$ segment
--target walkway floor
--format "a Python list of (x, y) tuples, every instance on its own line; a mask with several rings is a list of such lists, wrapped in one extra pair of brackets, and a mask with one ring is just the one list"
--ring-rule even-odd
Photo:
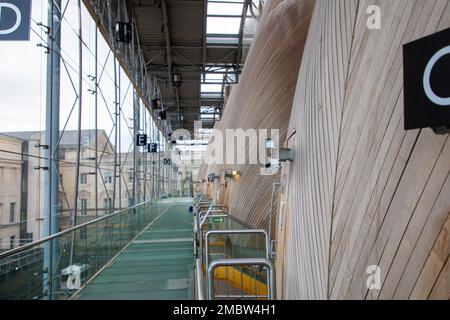
[(193, 247), (193, 236), (192, 215), (188, 210), (189, 203), (187, 199), (177, 199), (174, 203), (169, 200), (164, 201), (170, 207), (151, 225), (101, 273), (77, 296), (78, 299), (91, 300), (114, 300), (118, 299), (143, 300), (163, 300), (168, 299), (181, 300), (194, 298), (194, 282), (193, 268), (194, 264)]

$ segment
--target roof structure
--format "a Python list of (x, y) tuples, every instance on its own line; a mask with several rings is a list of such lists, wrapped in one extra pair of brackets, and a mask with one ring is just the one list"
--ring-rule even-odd
[[(221, 115), (224, 104), (226, 87), (238, 83), (256, 24), (263, 1), (257, 0), (130, 0), (125, 2), (128, 16), (134, 24), (138, 44), (144, 56), (146, 71), (158, 86), (158, 93), (172, 129), (184, 128), (193, 131), (195, 120), (203, 120), (203, 128), (212, 128)], [(119, 7), (118, 12), (123, 12), (122, 5), (115, 4), (117, 0), (111, 0), (111, 7)], [(173, 80), (174, 75), (180, 75), (182, 80), (179, 86)], [(91, 13), (96, 12), (91, 1), (85, 1), (86, 5), (91, 7)], [(107, 21), (111, 22), (111, 17), (108, 17)]]

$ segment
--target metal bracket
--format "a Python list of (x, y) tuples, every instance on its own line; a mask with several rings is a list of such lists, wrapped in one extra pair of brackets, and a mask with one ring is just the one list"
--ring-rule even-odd
[(437, 135), (446, 135), (450, 133), (450, 125), (448, 126), (441, 127), (435, 128), (433, 128), (434, 133)]
[(48, 171), (49, 169), (49, 167), (46, 167), (36, 166), (35, 165), (34, 170), (41, 170)]
[(46, 46), (41, 43), (39, 43), (38, 42), (37, 47), (41, 47), (46, 49), (45, 54), (49, 54), (51, 49), (50, 47)]
[(270, 243), (270, 249), (269, 254), (271, 259), (276, 259), (276, 249), (277, 241), (275, 240), (271, 240)]
[(48, 150), (49, 148), (49, 146), (48, 145), (36, 144), (35, 143), (35, 148), (42, 148), (44, 150)]
[(294, 150), (292, 149), (284, 148), (280, 148), (280, 157), (279, 161), (282, 162), (290, 161), (294, 161)]

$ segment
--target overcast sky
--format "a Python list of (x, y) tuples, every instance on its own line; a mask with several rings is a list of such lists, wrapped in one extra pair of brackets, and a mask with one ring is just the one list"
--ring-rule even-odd
[[(45, 113), (47, 56), (44, 49), (36, 45), (46, 41), (46, 35), (36, 23), (41, 22), (46, 24), (47, 14), (46, 1), (33, 1), (31, 38), (29, 42), (0, 42), (0, 132), (45, 130)], [(64, 62), (61, 66), (61, 86), (60, 129), (62, 130), (67, 120), (67, 130), (75, 130), (77, 126), (77, 106), (69, 119), (70, 112), (78, 94), (78, 69), (79, 61), (77, 32), (78, 25), (76, 1), (71, 1), (62, 25), (62, 41)], [(93, 84), (87, 75), (94, 75), (95, 66), (94, 47), (95, 26), (87, 11), (83, 9), (83, 39), (89, 48), (83, 48), (83, 88), (82, 92), (83, 102), (83, 129), (94, 129), (94, 97), (87, 91), (94, 88)], [(104, 96), (99, 96), (99, 129), (105, 129), (109, 135), (113, 126), (112, 118), (106, 106), (113, 112), (115, 98), (113, 77), (114, 69), (112, 54), (106, 64), (105, 72), (100, 84)], [(127, 151), (132, 138), (127, 128), (131, 125), (133, 91), (129, 81), (121, 69), (121, 101), (123, 101), (122, 132), (122, 151)], [(109, 50), (103, 38), (99, 43), (99, 68), (100, 72), (105, 63)], [(77, 91), (73, 90), (72, 80)]]
[[(36, 45), (43, 42), (42, 37), (46, 42), (46, 36), (36, 23), (41, 22), (47, 25), (47, 1), (35, 0), (32, 7), (31, 38), (29, 42), (0, 42), (0, 132), (23, 131), (45, 130), (46, 69), (47, 65), (47, 56), (44, 49)], [(78, 30), (78, 10), (75, 1), (71, 0), (62, 26), (63, 50), (63, 55), (68, 71), (62, 63), (61, 74), (61, 117), (60, 129), (64, 126), (76, 97), (70, 81), (71, 76), (76, 88), (78, 87), (78, 40), (76, 34)], [(94, 74), (95, 60), (93, 55), (95, 26), (87, 11), (83, 9), (83, 39), (91, 49), (83, 48), (83, 129), (94, 128), (94, 98), (87, 91), (92, 84), (87, 75)], [(112, 121), (106, 106), (113, 108), (114, 97), (113, 70), (113, 61), (110, 57), (106, 66), (106, 71), (100, 84), (104, 97), (99, 97), (99, 128), (104, 129), (109, 133), (112, 128)], [(122, 87), (121, 94), (124, 101), (123, 110), (125, 115), (122, 119), (122, 144), (128, 146), (131, 142), (131, 135), (127, 134), (132, 116), (132, 87), (129, 91), (126, 98), (125, 94), (130, 82), (122, 72)], [(237, 33), (239, 26), (239, 19), (232, 19), (210, 18), (208, 22), (208, 33)], [(235, 5), (215, 4), (209, 8), (209, 14), (217, 14), (221, 13), (238, 14), (242, 9), (242, 5)], [(109, 49), (104, 41), (99, 41), (99, 69), (103, 67)], [(77, 108), (69, 119), (67, 129), (74, 131), (77, 127)]]

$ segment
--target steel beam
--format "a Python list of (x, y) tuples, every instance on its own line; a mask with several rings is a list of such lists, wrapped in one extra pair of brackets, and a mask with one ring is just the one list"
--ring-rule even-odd
[[(47, 148), (45, 154), (48, 170), (44, 176), (44, 237), (49, 237), (58, 232), (58, 169), (59, 153), (57, 143), (59, 139), (60, 96), (61, 58), (60, 54), (61, 44), (61, 11), (56, 8), (61, 8), (61, 0), (53, 0), (49, 6), (48, 11), (48, 23), (49, 29), (47, 42), (51, 45), (47, 59), (47, 86), (46, 90), (47, 94), (46, 109), (46, 130), (45, 137)], [(56, 270), (57, 266), (55, 262), (56, 258), (56, 250), (52, 240), (44, 246), (44, 269), (47, 275), (44, 279), (44, 295), (46, 299), (53, 299), (54, 283), (53, 274)]]

